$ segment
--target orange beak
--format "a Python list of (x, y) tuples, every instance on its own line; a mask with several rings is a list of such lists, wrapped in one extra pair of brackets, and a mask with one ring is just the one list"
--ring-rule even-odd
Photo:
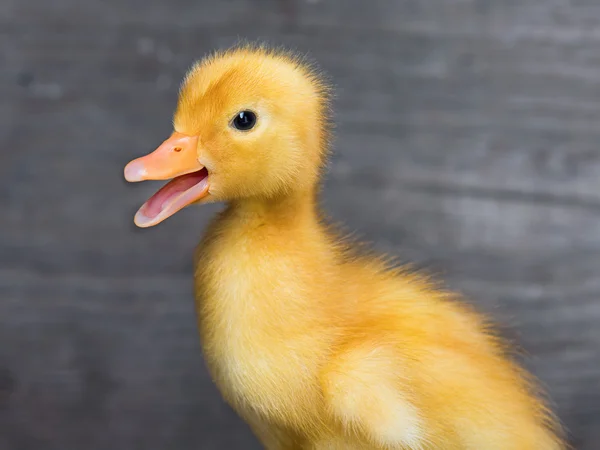
[(147, 180), (161, 180), (172, 179), (147, 201), (137, 212), (134, 219), (135, 224), (140, 227), (148, 227), (156, 225), (190, 204), (200, 200), (208, 195), (208, 172), (198, 160), (198, 137), (185, 135), (181, 133), (175, 132), (154, 151), (147, 155), (136, 159), (127, 164), (124, 170), (125, 179), (130, 182), (137, 182)]

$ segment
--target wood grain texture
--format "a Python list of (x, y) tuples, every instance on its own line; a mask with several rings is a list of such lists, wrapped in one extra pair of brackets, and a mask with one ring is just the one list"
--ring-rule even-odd
[(508, 335), (526, 350), (526, 363), (547, 387), (577, 449), (596, 450), (600, 439), (600, 112), (600, 4), (595, 0), (372, 0), (322, 0), (316, 3), (297, 1), (292, 9), (275, 0), (191, 1), (129, 0), (83, 1), (2, 0), (0, 10), (0, 343), (0, 449), (176, 449), (259, 448), (248, 430), (221, 401), (202, 364), (191, 295), (191, 252), (215, 207), (191, 209), (150, 230), (135, 230), (131, 222), (136, 208), (157, 184), (128, 186), (122, 179), (123, 164), (152, 148), (168, 134), (179, 81), (189, 64), (211, 49), (230, 45), (239, 37), (260, 38), (309, 52), (337, 83), (337, 141), (323, 199), (332, 215), (379, 248), (435, 272), (499, 322)]

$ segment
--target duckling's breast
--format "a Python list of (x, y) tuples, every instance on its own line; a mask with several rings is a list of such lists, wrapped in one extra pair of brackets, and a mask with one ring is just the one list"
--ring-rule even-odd
[(285, 252), (275, 253), (259, 248), (246, 253), (242, 242), (235, 246), (220, 245), (218, 251), (202, 249), (203, 255), (197, 259), (196, 284), (196, 296), (202, 344), (208, 368), (226, 400), (239, 411), (252, 411), (273, 422), (286, 426), (316, 428), (324, 415), (323, 399), (317, 376), (331, 346), (328, 328), (323, 322), (323, 316), (312, 305), (313, 288), (304, 281), (304, 276), (298, 273), (302, 266)]

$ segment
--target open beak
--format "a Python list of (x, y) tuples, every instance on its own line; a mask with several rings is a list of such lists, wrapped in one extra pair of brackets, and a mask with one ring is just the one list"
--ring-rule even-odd
[(198, 137), (185, 135), (181, 133), (175, 132), (150, 154), (136, 159), (128, 163), (124, 170), (125, 179), (130, 182), (136, 182), (148, 180), (171, 180), (145, 202), (135, 215), (134, 222), (138, 227), (148, 227), (156, 225), (185, 207), (200, 200), (208, 195), (208, 173), (205, 167), (199, 163), (197, 150), (198, 144)]

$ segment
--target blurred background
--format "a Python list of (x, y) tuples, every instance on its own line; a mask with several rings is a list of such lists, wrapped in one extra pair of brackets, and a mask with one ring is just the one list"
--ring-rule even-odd
[(221, 400), (203, 367), (192, 299), (192, 250), (217, 206), (188, 209), (150, 230), (135, 229), (131, 221), (137, 208), (157, 188), (157, 184), (126, 185), (121, 174), (125, 162), (152, 149), (169, 135), (178, 85), (187, 68), (208, 51), (229, 46), (240, 38), (261, 39), (309, 53), (333, 77), (337, 88), (335, 153), (325, 186), (325, 204), (333, 215), (375, 246), (436, 273), (499, 322), (507, 337), (524, 348), (525, 364), (543, 381), (576, 449), (600, 449), (600, 4), (595, 0), (161, 0), (1, 0), (0, 9), (0, 450), (207, 449), (259, 449), (248, 429)]

